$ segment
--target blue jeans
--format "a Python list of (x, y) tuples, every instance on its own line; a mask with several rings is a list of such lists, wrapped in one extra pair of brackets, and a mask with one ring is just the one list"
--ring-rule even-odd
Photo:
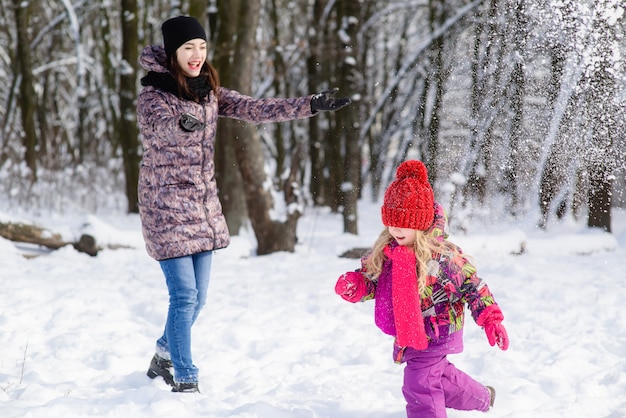
[(198, 370), (192, 361), (191, 348), (191, 327), (197, 318), (200, 311), (206, 302), (212, 257), (212, 252), (208, 251), (192, 255), (159, 261), (161, 268), (165, 276), (169, 294), (169, 306), (167, 319), (163, 336), (157, 342), (157, 353), (162, 357), (171, 359), (174, 369), (174, 380), (179, 383), (186, 382), (198, 382)]

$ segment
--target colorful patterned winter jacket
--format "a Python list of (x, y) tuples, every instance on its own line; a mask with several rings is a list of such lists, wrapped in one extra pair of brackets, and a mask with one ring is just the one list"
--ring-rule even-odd
[[(456, 257), (440, 256), (430, 261), (426, 290), (420, 299), (425, 329), (429, 342), (425, 352), (437, 352), (443, 354), (460, 353), (463, 349), (462, 329), (464, 324), (464, 308), (466, 303), (475, 321), (486, 307), (495, 303), (494, 299), (485, 282), (477, 276), (475, 267), (462, 254)], [(382, 271), (376, 280), (369, 280), (370, 293), (362, 300), (375, 299), (375, 323), (385, 333), (392, 336), (396, 334), (392, 302), (392, 261), (386, 257)], [(446, 239), (447, 220), (443, 209), (440, 204), (435, 202), (435, 220), (429, 232), (434, 236)], [(364, 265), (367, 255), (363, 258), (361, 273), (368, 279)], [(397, 246), (395, 241), (388, 245)]]
[[(255, 123), (278, 122), (314, 116), (310, 106), (311, 96), (285, 99), (274, 98), (256, 99), (222, 87), (217, 95), (212, 90), (207, 99), (199, 103), (182, 99), (173, 94), (152, 86), (145, 86), (139, 96), (137, 104), (137, 118), (142, 138), (143, 154), (140, 168), (138, 190), (142, 230), (149, 255), (158, 260), (173, 258), (226, 247), (231, 241), (219, 199), (215, 177), (214, 152), (217, 117), (227, 117)], [(166, 56), (162, 46), (148, 46), (141, 52), (140, 63), (145, 70), (162, 73), (169, 72), (165, 66)], [(190, 113), (205, 123), (206, 129), (188, 133), (180, 127), (179, 120), (182, 113)]]

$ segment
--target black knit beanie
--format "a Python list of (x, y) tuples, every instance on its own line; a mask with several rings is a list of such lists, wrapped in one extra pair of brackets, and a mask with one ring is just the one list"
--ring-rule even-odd
[(200, 23), (194, 17), (184, 16), (179, 16), (166, 20), (161, 26), (162, 31), (165, 51), (168, 58), (174, 55), (176, 50), (185, 43), (193, 39), (200, 39), (207, 40), (206, 32)]

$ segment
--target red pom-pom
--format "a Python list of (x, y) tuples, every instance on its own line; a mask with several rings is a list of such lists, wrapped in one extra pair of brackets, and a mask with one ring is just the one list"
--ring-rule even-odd
[(402, 163), (398, 168), (396, 172), (396, 178), (399, 180), (407, 178), (416, 178), (419, 182), (424, 183), (428, 181), (428, 177), (427, 170), (425, 166), (421, 161), (415, 160), (409, 160)]

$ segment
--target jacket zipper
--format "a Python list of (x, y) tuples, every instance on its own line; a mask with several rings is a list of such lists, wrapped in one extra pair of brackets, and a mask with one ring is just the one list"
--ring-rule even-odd
[(205, 187), (204, 195), (202, 200), (203, 208), (205, 213), (205, 217), (208, 227), (212, 230), (213, 234), (213, 250), (216, 246), (217, 233), (211, 221), (210, 223), (211, 218), (208, 206), (205, 202), (205, 200), (208, 204), (208, 194), (210, 186), (207, 182), (205, 178), (205, 165), (206, 159), (205, 146), (205, 142), (207, 139), (207, 113), (206, 106), (211, 102), (208, 100), (203, 104), (201, 103), (202, 110), (203, 114), (203, 121), (205, 125), (205, 129), (203, 131), (201, 144), (202, 156), (202, 164), (201, 169), (202, 181)]

